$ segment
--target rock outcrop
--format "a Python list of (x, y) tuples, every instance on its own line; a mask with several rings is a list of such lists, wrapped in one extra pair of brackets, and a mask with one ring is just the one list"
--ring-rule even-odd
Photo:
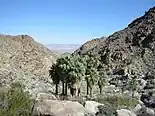
[(44, 115), (49, 116), (84, 116), (85, 112), (85, 111), (84, 107), (80, 104), (81, 103), (69, 101), (53, 100), (45, 99), (43, 100), (38, 100), (35, 105), (34, 107), (33, 114), (35, 116), (46, 116)]
[(50, 100), (48, 99), (53, 100), (57, 100), (56, 96), (50, 93), (38, 93), (36, 99), (36, 101), (47, 99)]
[(37, 86), (39, 86), (35, 88), (41, 89), (39, 88), (45, 85), (39, 80), (44, 80), (44, 81), (49, 77), (49, 73), (48, 71), (55, 60), (55, 57), (53, 53), (42, 45), (38, 43), (31, 37), (27, 35), (12, 36), (8, 35), (0, 35), (0, 80), (2, 85), (6, 84), (6, 85), (12, 82), (16, 81), (20, 81), (27, 86), (27, 89), (31, 90)]
[(118, 116), (136, 116), (136, 114), (129, 110), (125, 109), (120, 109), (122, 110), (117, 110)]
[(155, 116), (155, 112), (154, 109), (152, 109), (145, 107), (143, 107), (141, 108), (134, 113), (138, 116)]
[(33, 114), (35, 116), (46, 116), (44, 115), (53, 116), (96, 116), (96, 113), (99, 112), (98, 106), (103, 106), (105, 105), (94, 101), (85, 101), (84, 106), (82, 105), (78, 102), (72, 101), (60, 100), (56, 100), (56, 97), (54, 95), (45, 93), (39, 93), (37, 96), (35, 104), (34, 103)]
[(135, 20), (131, 23), (124, 29), (120, 31), (116, 32), (103, 41), (101, 37), (101, 41), (90, 49), (83, 50), (83, 49), (75, 51), (75, 53), (82, 54), (100, 55), (102, 63), (103, 63), (107, 70), (110, 69), (114, 70), (117, 69), (117, 70), (122, 69), (127, 69), (127, 73), (131, 73), (131, 69), (132, 69), (138, 74), (143, 74), (147, 72), (149, 72), (153, 74), (155, 74), (155, 25), (155, 7), (151, 8), (149, 11), (145, 13), (145, 15)]
[(79, 102), (64, 100), (58, 100), (55, 95), (48, 93), (39, 93), (37, 96), (36, 101), (33, 108), (33, 116), (70, 116), (98, 116), (105, 115), (112, 116), (110, 115), (117, 116), (154, 116), (155, 114), (155, 113), (154, 109), (146, 107), (143, 105), (137, 104), (137, 106), (133, 109), (121, 109), (117, 110), (110, 105), (106, 104), (106, 103), (104, 104), (93, 101), (85, 101), (85, 102), (82, 106)]
[(95, 115), (99, 110), (98, 111), (98, 106), (100, 106), (105, 105), (94, 101), (86, 101), (85, 104), (86, 114), (92, 115), (96, 116)]

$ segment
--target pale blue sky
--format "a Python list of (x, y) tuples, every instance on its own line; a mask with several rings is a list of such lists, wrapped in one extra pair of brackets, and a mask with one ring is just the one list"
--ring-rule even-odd
[(96, 37), (107, 36), (118, 30), (122, 29), (128, 25), (132, 20), (144, 14), (147, 10), (155, 5), (155, 0), (0, 0), (0, 33), (17, 35), (20, 34), (26, 34), (30, 35), (35, 38), (35, 40), (44, 44), (56, 44), (54, 43), (63, 44), (81, 44), (87, 41)]

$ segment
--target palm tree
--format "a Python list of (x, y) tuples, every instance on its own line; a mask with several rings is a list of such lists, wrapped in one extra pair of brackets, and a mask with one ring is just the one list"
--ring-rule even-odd
[(81, 72), (85, 69), (81, 66), (83, 66), (81, 59), (79, 55), (73, 56), (75, 55), (73, 55), (64, 57), (58, 59), (57, 62), (59, 69), (60, 80), (62, 81), (62, 94), (63, 94), (67, 95), (68, 85), (71, 85), (68, 87), (73, 88), (74, 85), (76, 85), (76, 88), (79, 88), (80, 86), (82, 76), (84, 76), (85, 72)]
[(100, 64), (98, 59), (94, 57), (90, 57), (86, 56), (87, 65), (86, 63), (87, 67), (86, 65), (86, 74), (85, 79), (87, 83), (87, 96), (89, 93), (89, 88), (90, 90), (90, 96), (92, 96), (92, 94), (93, 86), (98, 82), (99, 74), (98, 70), (97, 69), (99, 65)]
[(78, 97), (80, 93), (80, 89), (81, 85), (83, 79), (84, 81), (85, 73), (86, 73), (85, 60), (82, 56), (81, 58), (78, 54), (76, 64), (77, 70), (77, 74), (76, 81), (78, 88)]
[(68, 73), (70, 68), (69, 63), (70, 65), (70, 60), (69, 56), (65, 56), (67, 57), (63, 57), (58, 60), (60, 60), (59, 64), (60, 70), (61, 79), (62, 83), (62, 93), (63, 95), (67, 95), (68, 83)]
[(64, 62), (65, 60), (64, 65), (65, 65), (64, 68), (64, 73), (65, 87), (65, 94), (66, 96), (68, 92), (67, 89), (68, 91), (69, 78), (70, 64), (70, 56), (66, 56), (65, 58), (64, 56)]
[(102, 90), (103, 86), (105, 86), (107, 82), (107, 76), (105, 72), (101, 70), (100, 69), (99, 74), (98, 86), (100, 90), (100, 94), (102, 94)]
[(65, 95), (65, 75), (64, 77), (65, 73), (65, 68), (66, 66), (64, 62), (64, 58), (59, 58), (58, 60), (57, 58), (57, 63), (59, 71), (59, 74), (60, 80), (62, 83), (62, 95)]
[(70, 76), (69, 81), (71, 86), (70, 86), (72, 90), (74, 86), (75, 91), (76, 90), (75, 94), (79, 96), (80, 92), (80, 89), (81, 83), (85, 75), (85, 67), (84, 66), (82, 57), (79, 56), (79, 55), (76, 55), (72, 56), (70, 61), (70, 65), (69, 78)]
[(95, 84), (97, 84), (99, 76), (99, 73), (96, 68), (91, 67), (89, 70), (90, 72), (89, 71), (88, 81), (88, 85), (90, 89), (90, 96), (94, 95), (93, 94), (93, 88)]
[(85, 76), (84, 77), (87, 84), (86, 85), (87, 87), (86, 92), (87, 90), (86, 94), (89, 95), (89, 69), (88, 71), (89, 67), (89, 64), (88, 66), (89, 62), (89, 56), (88, 55), (84, 55), (83, 60), (83, 65), (85, 69)]
[[(98, 68), (99, 64), (99, 62), (98, 58), (94, 57), (84, 56), (74, 55), (70, 55), (72, 56), (68, 56), (57, 59), (57, 62), (55, 66), (54, 64), (52, 68), (51, 69), (51, 74), (54, 81), (52, 82), (56, 83), (56, 88), (58, 88), (58, 85), (61, 80), (62, 84), (62, 94), (65, 95), (63, 94), (67, 95), (68, 85), (70, 89), (74, 89), (77, 96), (78, 95), (80, 94), (80, 90), (81, 84), (83, 79), (85, 79), (87, 83), (87, 94), (89, 94), (89, 88), (90, 90), (90, 94), (92, 97), (92, 90), (94, 85), (97, 84), (99, 76)], [(58, 93), (57, 91), (56, 93)], [(56, 78), (57, 77), (59, 78)]]
[(49, 73), (53, 81), (53, 82), (56, 86), (55, 89), (56, 87), (55, 91), (56, 89), (55, 93), (58, 94), (58, 84), (60, 83), (60, 79), (58, 73), (58, 69), (57, 64), (53, 64), (50, 70), (49, 69)]

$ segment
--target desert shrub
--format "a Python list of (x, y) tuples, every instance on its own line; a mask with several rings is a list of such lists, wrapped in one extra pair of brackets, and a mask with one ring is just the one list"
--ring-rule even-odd
[(96, 98), (95, 101), (99, 102), (100, 103), (104, 103), (102, 104), (108, 103), (112, 105), (114, 107), (118, 109), (125, 108), (131, 108), (135, 107), (138, 103), (138, 98), (132, 98), (126, 95), (122, 95), (124, 94), (120, 95), (110, 95), (104, 96), (102, 95), (101, 97), (101, 95)]
[(23, 86), (19, 83), (12, 83), (10, 87), (11, 88), (7, 88), (1, 87), (0, 94), (0, 116), (30, 116), (32, 107), (34, 102), (30, 98), (30, 96), (28, 92), (24, 92), (23, 90)]
[(114, 107), (107, 103), (108, 104), (98, 106), (98, 112), (94, 115), (99, 116), (117, 116), (117, 112), (115, 108)]

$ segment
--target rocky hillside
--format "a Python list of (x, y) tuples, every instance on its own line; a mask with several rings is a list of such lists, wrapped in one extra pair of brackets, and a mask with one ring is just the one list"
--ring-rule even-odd
[[(42, 45), (38, 43), (31, 37), (27, 35), (12, 36), (8, 35), (0, 35), (0, 80), (2, 81), (1, 84), (5, 84), (9, 83), (13, 81), (21, 81), (27, 85), (27, 86), (32, 84), (36, 85), (35, 82), (37, 80), (44, 80), (47, 78), (48, 78), (49, 73), (48, 72), (49, 68), (55, 60), (55, 56), (54, 55), (50, 50), (46, 48)], [(35, 79), (33, 80), (30, 79)]]
[(97, 46), (98, 46), (98, 44), (106, 39), (106, 37), (100, 37), (102, 38), (97, 38), (89, 41), (83, 44), (80, 48), (75, 51), (75, 53), (80, 54), (87, 54), (88, 51)]
[[(83, 50), (83, 49), (76, 51), (76, 53), (81, 54), (85, 54), (85, 50), (86, 52), (88, 54), (99, 55), (101, 56), (101, 60), (104, 65), (108, 67), (108, 69), (127, 69), (127, 70), (129, 74), (131, 70), (128, 69), (133, 69), (138, 74), (143, 74), (147, 72), (152, 72), (150, 73), (155, 74), (155, 25), (155, 6), (147, 11), (142, 17), (138, 18), (131, 23), (124, 29), (120, 31), (116, 32), (103, 41), (99, 42), (98, 44), (94, 46), (90, 49)], [(102, 39), (103, 38), (99, 39), (102, 40)]]

